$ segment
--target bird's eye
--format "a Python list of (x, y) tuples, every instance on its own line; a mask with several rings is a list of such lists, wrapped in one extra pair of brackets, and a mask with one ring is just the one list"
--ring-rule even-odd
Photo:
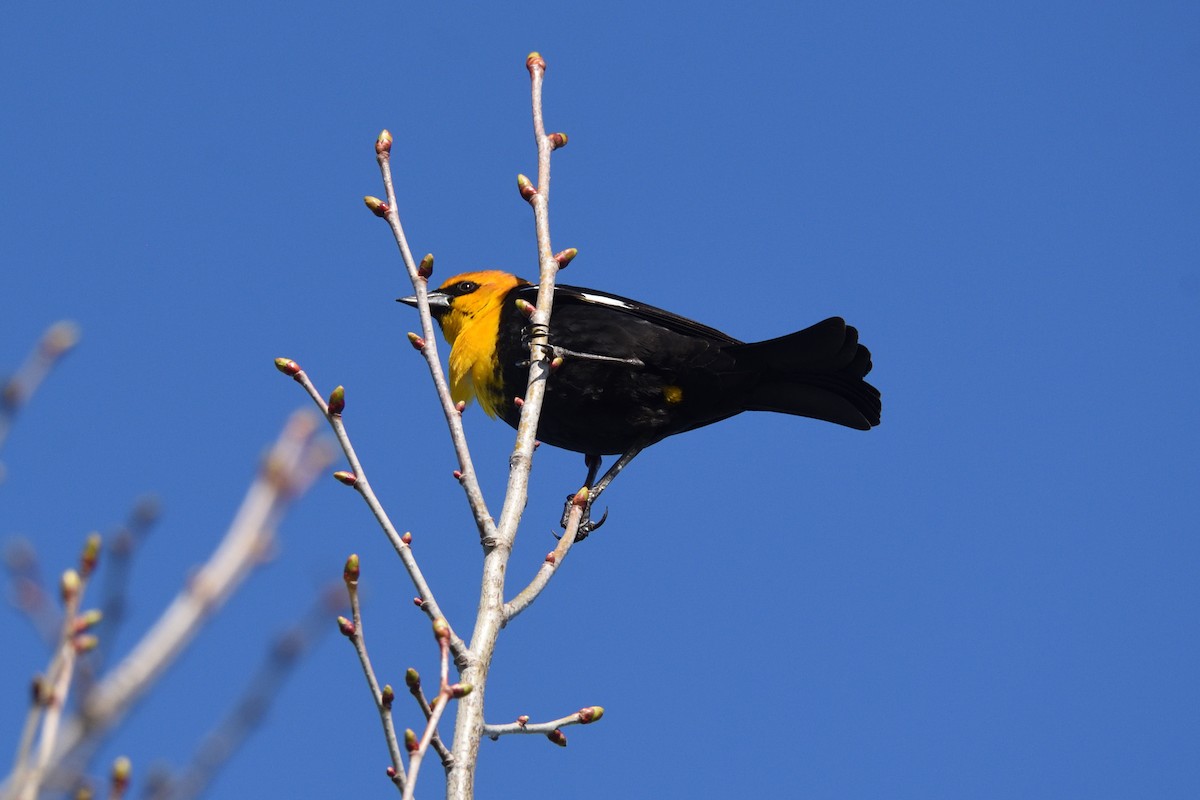
[(472, 293), (479, 288), (478, 284), (472, 281), (462, 281), (456, 287), (459, 293), (464, 294)]

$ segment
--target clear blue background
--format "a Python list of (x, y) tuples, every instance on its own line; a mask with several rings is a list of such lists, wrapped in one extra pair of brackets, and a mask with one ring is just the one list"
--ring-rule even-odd
[[(542, 600), (503, 633), (488, 697), (488, 720), (546, 719), (599, 703), (609, 712), (601, 724), (569, 730), (566, 751), (535, 737), (482, 743), (480, 796), (641, 797), (1195, 797), (1200, 790), (1197, 391), (1200, 6), (1189, 2), (408, 4), (403, 3), (12, 4), (0, 20), (0, 203), (0, 365), (15, 366), (45, 325), (65, 316), (81, 322), (85, 340), (27, 409), (4, 452), (0, 534), (31, 537), (51, 575), (71, 561), (86, 531), (113, 527), (142, 492), (159, 493), (166, 514), (139, 556), (123, 651), (212, 549), (282, 419), (308, 400), (270, 364), (277, 355), (300, 360), (324, 391), (346, 384), (349, 425), (379, 493), (406, 530), (455, 627), (470, 630), (481, 557), (423, 365), (403, 339), (416, 317), (392, 299), (408, 292), (388, 230), (360, 200), (381, 191), (371, 143), (381, 127), (393, 130), (401, 210), (415, 250), (437, 254), (436, 278), (483, 266), (535, 273), (532, 218), (513, 177), (535, 171), (524, 55), (537, 48), (548, 58), (547, 125), (571, 136), (553, 164), (554, 246), (582, 252), (562, 278), (660, 304), (746, 339), (773, 337), (839, 313), (862, 330), (884, 398), (884, 425), (868, 434), (783, 416), (748, 415), (663, 443), (639, 458), (609, 494), (610, 524), (575, 551)], [(397, 683), (410, 664), (433, 677), (434, 648), (400, 565), (354, 492), (324, 479), (285, 522), (279, 554), (211, 625), (103, 752), (131, 756), (139, 782), (155, 762), (181, 765), (248, 679), (274, 633), (302, 614), (351, 551), (362, 553), (369, 642), (383, 679)], [(282, 687), (263, 726), (217, 779), (214, 797), (387, 797), (386, 752), (352, 649), (332, 634)], [(549, 551), (562, 497), (580, 483), (582, 458), (543, 447), (508, 584), (515, 593)], [(14, 751), (29, 677), (46, 659), (30, 627), (11, 609), (0, 614), (0, 755)], [(498, 510), (512, 433), (474, 409), (466, 420), (490, 502)], [(426, 771), (422, 797), (441, 793), (437, 766)], [(416, 708), (399, 700), (399, 724), (415, 724)]]

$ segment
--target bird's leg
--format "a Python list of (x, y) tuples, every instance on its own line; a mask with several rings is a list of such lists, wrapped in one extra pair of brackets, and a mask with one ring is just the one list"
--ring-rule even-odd
[[(589, 489), (588, 499), (583, 511), (583, 515), (576, 534), (576, 541), (582, 541), (593, 531), (603, 525), (607, 517), (607, 508), (599, 521), (592, 521), (590, 517), (591, 506), (600, 495), (624, 468), (644, 447), (636, 446), (622, 454), (593, 486), (593, 481), (602, 461), (599, 456), (585, 455), (585, 462), (589, 469), (586, 485)], [(560, 523), (565, 529), (568, 519), (574, 494), (568, 496)]]
[[(585, 454), (585, 464), (588, 470), (583, 488), (589, 489), (589, 498), (591, 488), (595, 480), (602, 462), (601, 456), (594, 454)], [(577, 531), (576, 541), (580, 541), (588, 535), (599, 524), (589, 527), (585, 527), (591, 523), (588, 514), (590, 507), (590, 500), (584, 508), (584, 513)], [(576, 494), (572, 493), (568, 495), (560, 521), (560, 525), (565, 529), (568, 524), (568, 520)]]

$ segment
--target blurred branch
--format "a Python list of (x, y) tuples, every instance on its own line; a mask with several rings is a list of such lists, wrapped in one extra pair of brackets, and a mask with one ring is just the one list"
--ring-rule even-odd
[(136, 502), (126, 521), (104, 538), (109, 543), (102, 573), (102, 598), (99, 605), (103, 617), (95, 629), (99, 644), (79, 664), (79, 681), (81, 695), (86, 696), (94, 685), (98, 675), (102, 673), (108, 654), (112, 652), (121, 626), (125, 618), (129, 579), (133, 556), (160, 516), (159, 502), (152, 496), (144, 496)]
[[(53, 658), (43, 677), (35, 679), (31, 707), (23, 729), (13, 769), (4, 788), (10, 790), (3, 796), (23, 800), (35, 800), (51, 765), (51, 757), (55, 749), (78, 654), (95, 646), (95, 636), (88, 632), (100, 616), (94, 611), (80, 617), (79, 611), (86, 587), (97, 563), (101, 540), (97, 533), (87, 537), (78, 569), (69, 569), (62, 574), (59, 586), (64, 607), (61, 630)], [(40, 727), (40, 736), (35, 750), (33, 741)]]
[(57, 644), (61, 618), (46, 589), (39, 565), (36, 551), (31, 542), (22, 537), (6, 544), (5, 551), (5, 565), (11, 589), (9, 599), (10, 604), (27, 618), (47, 647), (53, 647)]
[(175, 778), (161, 776), (146, 795), (151, 800), (192, 800), (202, 795), (231, 756), (237, 752), (262, 721), (270, 707), (279, 694), (285, 680), (319, 639), (329, 631), (328, 616), (339, 602), (335, 587), (331, 586), (320, 592), (318, 598), (297, 622), (278, 635), (239, 700), (229, 713), (201, 743), (189, 765)]
[[(0, 388), (0, 450), (3, 445), (18, 413), (30, 400), (47, 375), (60, 360), (77, 345), (80, 337), (80, 329), (74, 322), (61, 321), (49, 327), (21, 366)], [(0, 471), (0, 480), (4, 476)]]
[(280, 519), (296, 498), (308, 488), (317, 474), (328, 466), (331, 457), (328, 449), (313, 441), (316, 423), (310, 414), (295, 413), (270, 451), (234, 519), (212, 556), (197, 572), (128, 655), (83, 698), (80, 713), (69, 720), (47, 766), (52, 767), (87, 746), (94, 746), (160, 678), (209, 618), (224, 603), (271, 548)]

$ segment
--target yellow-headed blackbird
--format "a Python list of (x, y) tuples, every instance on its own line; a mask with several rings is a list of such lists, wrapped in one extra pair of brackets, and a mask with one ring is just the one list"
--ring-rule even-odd
[[(592, 501), (640, 450), (668, 436), (716, 422), (747, 410), (772, 411), (820, 419), (864, 431), (880, 423), (880, 391), (863, 380), (872, 367), (869, 350), (858, 343), (857, 331), (836, 316), (797, 332), (763, 342), (745, 343), (719, 331), (652, 306), (597, 290), (557, 285), (548, 337), (552, 354), (564, 359), (546, 383), (544, 405), (537, 436), (543, 443), (586, 454)], [(538, 287), (503, 271), (489, 270), (456, 275), (428, 294), (431, 311), (452, 348), (449, 357), (450, 390), (455, 401), (477, 399), (486, 413), (516, 427), (521, 413), (516, 399), (526, 392), (529, 358), (529, 318), (515, 304), (519, 298), (535, 304)], [(621, 454), (599, 483), (592, 484), (603, 454)], [(599, 524), (588, 521), (581, 529), (584, 535)], [(416, 306), (415, 296), (400, 301)]]

